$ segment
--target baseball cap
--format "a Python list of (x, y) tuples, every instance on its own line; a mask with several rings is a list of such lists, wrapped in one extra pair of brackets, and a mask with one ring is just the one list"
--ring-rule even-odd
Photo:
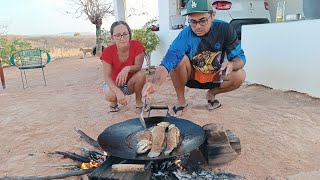
[(182, 15), (185, 15), (183, 16), (188, 15), (194, 13), (210, 13), (208, 12), (212, 11), (212, 7), (209, 7), (207, 0), (189, 0), (187, 4), (186, 13)]

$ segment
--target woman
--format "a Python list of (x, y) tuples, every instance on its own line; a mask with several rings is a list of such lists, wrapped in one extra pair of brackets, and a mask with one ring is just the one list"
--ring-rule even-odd
[(143, 105), (141, 92), (146, 80), (145, 74), (141, 70), (144, 59), (144, 48), (141, 42), (135, 40), (131, 40), (131, 30), (127, 23), (123, 21), (117, 21), (112, 24), (110, 29), (111, 37), (112, 41), (113, 39), (114, 44), (104, 49), (104, 50), (100, 58), (103, 62), (103, 70), (105, 83), (104, 84), (105, 96), (106, 100), (110, 102), (110, 112), (118, 112), (119, 110), (118, 104), (125, 106), (128, 104), (127, 100), (125, 95), (129, 95), (135, 93), (136, 101), (136, 107), (141, 109)]

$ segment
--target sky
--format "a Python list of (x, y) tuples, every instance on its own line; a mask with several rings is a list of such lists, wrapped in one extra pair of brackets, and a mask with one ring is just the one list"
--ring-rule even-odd
[[(0, 0), (0, 24), (4, 24), (8, 25), (6, 34), (25, 35), (52, 35), (67, 32), (90, 32), (95, 33), (95, 27), (87, 18), (85, 14), (78, 18), (71, 14), (67, 14), (66, 12), (75, 8), (70, 4), (70, 0)], [(126, 0), (127, 9), (133, 8), (137, 11), (143, 11), (148, 13), (148, 15), (140, 16), (133, 16), (127, 19), (129, 26), (133, 29), (140, 28), (144, 23), (153, 18), (158, 16), (158, 7), (157, 9), (158, 0)], [(104, 19), (102, 27), (108, 30), (114, 20), (114, 17), (111, 17)]]

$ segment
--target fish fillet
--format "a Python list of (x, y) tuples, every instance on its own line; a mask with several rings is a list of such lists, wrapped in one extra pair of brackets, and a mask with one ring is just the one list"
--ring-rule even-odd
[(151, 131), (152, 137), (152, 147), (150, 151), (147, 156), (150, 157), (158, 157), (161, 153), (162, 149), (165, 139), (165, 131), (166, 129), (169, 125), (169, 123), (165, 122), (160, 122), (162, 123), (158, 123)]
[(170, 124), (168, 128), (167, 136), (166, 141), (166, 148), (164, 152), (165, 155), (169, 155), (173, 150), (175, 148), (176, 148), (179, 143), (180, 135), (180, 131), (174, 124)]
[(135, 140), (137, 140), (138, 144), (137, 142), (136, 152), (139, 154), (142, 154), (146, 152), (151, 149), (152, 141), (151, 142), (152, 138), (152, 135), (150, 131), (151, 130), (146, 130), (139, 132), (134, 136)]

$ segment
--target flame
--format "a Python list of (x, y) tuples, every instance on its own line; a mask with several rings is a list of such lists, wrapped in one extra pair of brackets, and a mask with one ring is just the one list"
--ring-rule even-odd
[(81, 170), (90, 169), (91, 168), (95, 168), (99, 166), (100, 164), (92, 160), (91, 159), (89, 163), (82, 163), (80, 167)]
[(181, 164), (182, 160), (180, 159), (179, 159), (175, 161), (175, 165), (181, 170), (183, 170), (183, 166)]

